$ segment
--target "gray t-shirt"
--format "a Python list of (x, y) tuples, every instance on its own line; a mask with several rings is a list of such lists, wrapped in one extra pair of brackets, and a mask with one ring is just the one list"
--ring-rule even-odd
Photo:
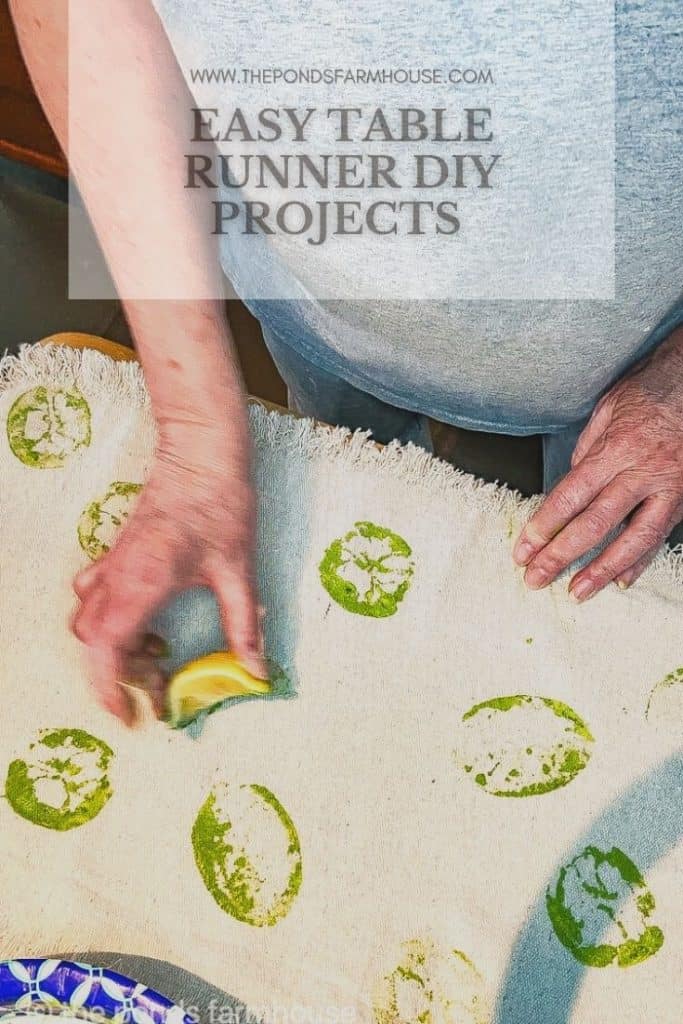
[[(467, 427), (513, 433), (557, 432), (589, 415), (599, 395), (631, 365), (683, 322), (683, 265), (681, 239), (683, 220), (683, 14), (679, 0), (616, 0), (616, 116), (615, 299), (520, 299), (425, 301), (313, 299), (295, 259), (277, 255), (277, 270), (295, 281), (291, 301), (252, 301), (255, 278), (273, 271), (268, 255), (233, 237), (222, 240), (225, 272), (268, 330), (316, 364), (388, 402)], [(379, 0), (352, 12), (338, 6), (337, 23), (322, 31), (317, 20), (321, 9), (334, 10), (328, 0), (289, 0), (277, 5), (252, 4), (239, 16), (237, 0), (154, 0), (182, 64), (199, 61), (203, 52), (216, 58), (239, 18), (254, 34), (252, 59), (266, 43), (262, 64), (274, 56), (266, 50), (278, 33), (293, 46), (302, 35), (311, 34), (311, 63), (321, 64), (353, 42), (353, 59), (377, 63), (377, 53), (363, 53), (364, 18), (389, 39), (396, 64), (407, 59), (418, 35), (424, 47), (432, 38), (435, 65), (448, 59), (441, 53), (444, 0), (432, 0), (399, 8), (388, 0)], [(325, 294), (325, 276), (345, 274), (343, 263), (329, 263), (324, 245), (315, 250), (316, 274)], [(520, 30), (533, 36), (534, 26), (524, 23), (534, 5), (516, 4)], [(278, 105), (277, 87), (264, 90), (264, 104)], [(322, 56), (316, 50), (317, 40), (325, 38)], [(391, 63), (392, 53), (382, 53), (382, 64)], [(487, 53), (490, 64), (496, 65), (496, 54)], [(466, 24), (458, 29), (466, 39)]]

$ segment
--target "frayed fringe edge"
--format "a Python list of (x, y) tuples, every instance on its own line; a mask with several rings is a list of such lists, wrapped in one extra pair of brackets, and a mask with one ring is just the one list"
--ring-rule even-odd
[(149, 408), (149, 398), (141, 368), (137, 362), (118, 362), (95, 350), (78, 349), (50, 344), (21, 345), (17, 355), (4, 354), (0, 360), (0, 394), (14, 388), (44, 384), (60, 386), (76, 386), (84, 392), (102, 393), (103, 397), (121, 400), (136, 407)]
[[(504, 529), (512, 519), (520, 527), (540, 504), (542, 496), (527, 499), (503, 485), (483, 481), (436, 458), (414, 445), (403, 446), (395, 442), (381, 449), (368, 439), (370, 433), (320, 425), (309, 419), (302, 419), (267, 410), (256, 402), (250, 406), (250, 421), (255, 443), (273, 446), (307, 460), (335, 461), (354, 469), (370, 470), (402, 481), (420, 492), (426, 501), (447, 498), (464, 502), (474, 510), (501, 518)], [(52, 345), (23, 345), (17, 355), (4, 355), (0, 361), (0, 394), (7, 390), (44, 383), (76, 386), (89, 393), (101, 393), (103, 400), (122, 402), (152, 412), (141, 366), (133, 362), (117, 362), (99, 352)], [(662, 551), (643, 575), (642, 582), (657, 590), (679, 588), (683, 582), (683, 545)]]

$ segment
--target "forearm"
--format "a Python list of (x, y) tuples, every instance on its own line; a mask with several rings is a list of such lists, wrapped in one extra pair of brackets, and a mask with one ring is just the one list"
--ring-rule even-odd
[[(184, 156), (192, 101), (161, 24), (149, 0), (72, 0), (72, 33), (70, 54), (67, 47), (67, 5), (65, 0), (9, 0), (24, 55), (42, 104), (66, 153), (124, 305), (145, 371), (160, 427), (211, 420), (223, 424), (236, 414), (241, 404), (241, 386), (222, 304), (212, 298), (220, 293), (219, 265), (206, 220), (206, 198), (183, 187)], [(67, 58), (71, 57), (72, 111), (68, 117)], [(175, 301), (178, 296), (192, 296), (184, 301)]]
[(247, 456), (246, 409), (241, 380), (222, 305), (208, 300), (191, 302), (128, 302), (127, 312), (145, 370), (162, 448), (176, 452), (191, 451), (196, 460), (202, 448), (213, 461), (219, 453), (230, 462), (234, 473)]

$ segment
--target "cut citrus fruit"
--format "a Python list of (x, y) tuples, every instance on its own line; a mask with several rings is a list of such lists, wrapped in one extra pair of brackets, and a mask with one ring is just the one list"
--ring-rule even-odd
[(230, 697), (259, 696), (271, 693), (272, 687), (269, 681), (257, 678), (247, 671), (235, 655), (229, 652), (216, 652), (190, 662), (171, 677), (168, 687), (166, 698), (169, 724), (174, 728), (188, 725), (201, 711), (208, 710)]

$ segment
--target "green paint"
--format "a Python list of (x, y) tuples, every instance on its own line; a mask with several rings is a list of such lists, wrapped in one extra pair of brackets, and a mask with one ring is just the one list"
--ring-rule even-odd
[(568, 705), (560, 701), (548, 698), (541, 698), (544, 704), (551, 709), (558, 718), (567, 720), (573, 724), (575, 734), (588, 742), (592, 743), (594, 739), (583, 719)]
[(379, 618), (393, 616), (409, 587), (414, 568), (411, 548), (403, 538), (388, 529), (369, 522), (357, 522), (354, 529), (341, 538), (334, 541), (326, 551), (319, 567), (322, 584), (333, 599), (349, 612)]
[(445, 954), (441, 953), (430, 939), (416, 939), (402, 944), (402, 959), (398, 966), (380, 980), (373, 995), (373, 1010), (376, 1024), (442, 1024), (446, 1022), (461, 1024), (489, 1024), (490, 1019), (483, 979), (470, 959), (457, 949)]
[(81, 515), (77, 528), (80, 545), (93, 561), (109, 551), (116, 532), (128, 517), (136, 497), (142, 489), (142, 484), (115, 481), (102, 498), (89, 504)]
[(664, 691), (683, 684), (683, 667), (679, 667), (666, 675), (664, 679), (659, 682), (652, 690), (649, 697), (646, 709), (646, 718), (649, 717), (653, 702), (657, 696)]
[(490, 709), (505, 712), (517, 707), (522, 707), (526, 703), (532, 700), (533, 698), (521, 695), (494, 698), (476, 705), (467, 712), (463, 717), (463, 722), (473, 717), (483, 710)]
[[(567, 866), (561, 869), (554, 890), (546, 893), (546, 904), (549, 917), (558, 939), (580, 963), (593, 967), (604, 967), (615, 964), (621, 967), (633, 966), (656, 954), (665, 941), (662, 930), (648, 922), (655, 908), (655, 901), (636, 865), (618, 847), (605, 852), (594, 846), (589, 846)], [(618, 945), (601, 942), (604, 932), (610, 926), (615, 927), (621, 939)], [(632, 934), (634, 917), (636, 922), (636, 933)]]
[(61, 468), (72, 454), (80, 448), (89, 446), (91, 439), (91, 419), (89, 406), (77, 388), (63, 389), (46, 386), (39, 386), (20, 395), (12, 405), (7, 418), (7, 437), (12, 452), (25, 465), (36, 468)]
[[(585, 722), (571, 707), (555, 699), (524, 695), (508, 695), (494, 698), (476, 705), (462, 716), (468, 730), (463, 739), (464, 755), (456, 755), (456, 762), (468, 774), (473, 773), (474, 782), (489, 794), (500, 797), (527, 797), (543, 795), (569, 784), (588, 765), (594, 740)], [(505, 716), (516, 711), (530, 716), (551, 713), (563, 723), (559, 731), (549, 722), (548, 746), (534, 747), (526, 745), (519, 736), (509, 741), (505, 735), (508, 722)], [(480, 722), (493, 728), (494, 736), (487, 741), (496, 745), (494, 749), (480, 748), (479, 744), (485, 741), (478, 735)]]
[(97, 816), (112, 795), (112, 790), (107, 773), (114, 752), (107, 744), (83, 730), (67, 728), (41, 731), (37, 742), (29, 746), (30, 754), (25, 760), (16, 759), (9, 765), (4, 794), (16, 814), (37, 825), (60, 831), (65, 831), (85, 824)]
[(532, 645), (534, 641), (533, 637), (528, 637), (525, 639), (525, 643), (529, 646), (531, 646)]
[(219, 803), (219, 793), (227, 794), (230, 807), (230, 790), (228, 786), (214, 787), (199, 811), (192, 830), (192, 844), (196, 863), (206, 888), (223, 911), (239, 921), (256, 927), (273, 926), (286, 916), (299, 891), (302, 881), (302, 859), (298, 835), (292, 819), (271, 791), (256, 784), (236, 787), (240, 793), (248, 797), (246, 809), (258, 810), (258, 803), (271, 812), (270, 824), (277, 823), (284, 843), (279, 850), (276, 842), (269, 850), (269, 857), (280, 858), (278, 866), (287, 869), (287, 881), (281, 891), (269, 897), (266, 892), (269, 883), (267, 864), (258, 863), (249, 848), (249, 840), (254, 838), (246, 822), (247, 836), (239, 839), (240, 824), (244, 832), (245, 821), (239, 822), (235, 814), (243, 814), (245, 807), (235, 801), (234, 811), (227, 812)]

